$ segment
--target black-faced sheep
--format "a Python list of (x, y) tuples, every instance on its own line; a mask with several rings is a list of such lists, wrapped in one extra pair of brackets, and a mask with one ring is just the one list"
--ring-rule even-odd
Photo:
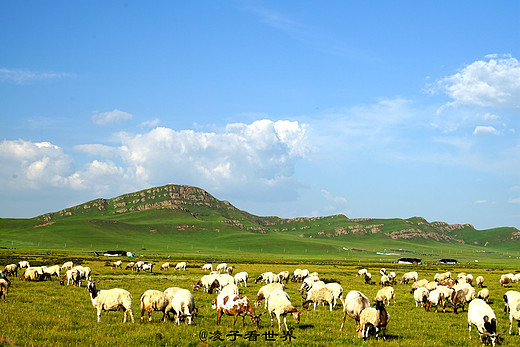
[(127, 318), (127, 312), (129, 313), (133, 324), (134, 322), (134, 318), (131, 306), (132, 306), (132, 297), (130, 293), (123, 289), (117, 288), (106, 290), (100, 290), (96, 288), (95, 283), (89, 281), (87, 284), (87, 289), (90, 294), (92, 304), (97, 310), (97, 321), (99, 324), (102, 311), (113, 311), (124, 310), (124, 316), (123, 323), (125, 323)]
[(469, 338), (471, 341), (471, 331), (472, 325), (476, 326), (480, 339), (483, 344), (488, 342), (495, 346), (498, 340), (499, 335), (503, 333), (497, 333), (497, 321), (494, 312), (490, 306), (481, 299), (475, 299), (468, 305), (468, 324)]
[(509, 291), (508, 291), (504, 294), (503, 299), (505, 305), (504, 309), (504, 313), (508, 314), (507, 313), (509, 310), (510, 312), (510, 303), (511, 303), (517, 299), (520, 298), (520, 292), (511, 290)]
[(384, 303), (378, 300), (375, 300), (375, 308), (366, 308), (361, 312), (360, 317), (360, 325), (362, 329), (362, 335), (363, 339), (367, 338), (371, 327), (375, 328), (376, 334), (376, 338), (379, 338), (379, 332), (380, 330), (384, 340), (386, 339), (385, 335), (386, 329), (389, 319), (389, 315), (385, 308)]
[(279, 331), (281, 331), (281, 317), (283, 317), (285, 327), (287, 331), (289, 330), (287, 324), (287, 314), (290, 312), (298, 325), (300, 321), (300, 316), (303, 310), (299, 310), (291, 304), (288, 294), (284, 291), (280, 289), (275, 289), (270, 295), (268, 301), (267, 309), (270, 315), (271, 321), (271, 327), (273, 327), (273, 315), (276, 315), (277, 321), (278, 321)]

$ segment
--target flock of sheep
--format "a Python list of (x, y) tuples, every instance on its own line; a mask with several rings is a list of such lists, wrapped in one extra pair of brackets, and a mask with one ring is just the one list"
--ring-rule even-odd
[[(355, 320), (357, 335), (366, 339), (370, 331), (374, 331), (377, 338), (381, 335), (384, 339), (390, 316), (384, 305), (396, 304), (395, 292), (392, 286), (397, 283), (396, 272), (388, 272), (383, 268), (379, 271), (381, 288), (377, 293), (373, 301), (375, 305), (371, 308), (371, 300), (360, 291), (352, 290), (343, 299), (343, 287), (338, 283), (325, 283), (319, 278), (319, 274), (305, 269), (296, 269), (292, 274), (288, 271), (260, 273), (253, 282), (262, 284), (257, 293), (256, 301), (252, 302), (245, 296), (240, 295), (239, 286), (247, 287), (250, 275), (244, 271), (232, 275), (234, 267), (222, 262), (213, 270), (212, 264), (204, 264), (200, 270), (209, 272), (193, 285), (194, 292), (201, 288), (209, 294), (219, 292), (212, 302), (212, 308), (217, 311), (217, 325), (221, 324), (222, 315), (234, 316), (233, 325), (240, 316), (244, 327), (244, 318), (248, 315), (256, 328), (262, 315), (255, 312), (263, 301), (264, 308), (270, 316), (272, 327), (277, 317), (279, 332), (282, 328), (282, 317), (285, 329), (289, 330), (287, 323), (287, 315), (291, 314), (298, 325), (301, 314), (313, 305), (314, 311), (319, 304), (328, 305), (330, 311), (341, 301), (343, 308), (342, 331), (347, 316)], [(476, 286), (481, 289), (476, 293), (472, 274), (460, 273), (454, 278), (450, 272), (435, 275), (432, 281), (420, 279), (417, 272), (413, 271), (404, 274), (399, 282), (406, 285), (412, 282), (410, 291), (416, 303), (428, 311), (442, 307), (443, 312), (449, 304), (455, 313), (467, 305), (469, 338), (471, 339), (471, 327), (475, 326), (482, 343), (495, 344), (502, 332), (498, 333), (496, 316), (488, 304), (489, 290), (484, 287), (484, 277), (478, 276), (475, 280)], [(128, 313), (133, 323), (132, 296), (127, 290), (118, 288), (110, 289), (98, 289), (92, 280), (90, 267), (74, 266), (70, 261), (62, 265), (31, 267), (27, 260), (14, 264), (8, 264), (0, 274), (0, 297), (5, 299), (10, 284), (9, 276), (18, 276), (18, 269), (26, 268), (19, 280), (38, 281), (56, 277), (63, 284), (81, 286), (81, 281), (86, 281), (92, 304), (96, 308), (98, 323), (102, 311), (124, 311), (124, 323)], [(162, 311), (162, 320), (166, 322), (171, 312), (177, 325), (182, 321), (191, 325), (198, 312), (191, 290), (172, 286), (164, 291), (149, 289), (140, 297), (141, 317), (142, 322), (146, 311), (151, 322), (151, 311)], [(509, 312), (511, 334), (514, 320), (518, 321), (520, 335), (520, 292), (511, 290), (504, 293), (505, 313)], [(289, 281), (301, 283), (299, 291), (303, 299), (301, 310), (293, 305), (285, 289)], [(152, 272), (153, 263), (129, 262), (125, 269)], [(502, 274), (499, 283), (503, 286), (520, 280), (520, 274)], [(366, 284), (372, 284), (372, 275), (365, 269), (361, 269), (355, 276), (361, 276)], [(175, 270), (186, 270), (186, 261), (175, 264)], [(111, 263), (113, 269), (122, 267), (122, 260)], [(163, 263), (160, 270), (170, 270), (170, 263)], [(67, 270), (61, 278), (60, 270)]]

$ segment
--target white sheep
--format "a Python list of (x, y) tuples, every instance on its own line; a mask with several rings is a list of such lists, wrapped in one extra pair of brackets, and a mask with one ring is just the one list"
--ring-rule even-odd
[(176, 264), (175, 269), (176, 270), (181, 270), (185, 271), (186, 270), (186, 266), (187, 266), (186, 262), (182, 261), (184, 262), (180, 262)]
[[(410, 293), (413, 294), (418, 288), (425, 287), (429, 282), (429, 281), (425, 279), (422, 279), (418, 281), (415, 281), (412, 285)], [(435, 281), (434, 283), (436, 283)]]
[(393, 287), (389, 286), (381, 288), (376, 295), (375, 300), (383, 301), (384, 304), (385, 300), (386, 300), (389, 306), (391, 300), (395, 301), (394, 302), (395, 305), (396, 303), (395, 291)]
[(388, 275), (385, 274), (381, 276), (380, 283), (382, 287), (389, 286), (390, 286), (390, 279)]
[(135, 262), (130, 262), (126, 265), (125, 269), (129, 269), (134, 270), (133, 268), (135, 264)]
[(49, 267), (43, 266), (43, 272), (48, 274), (51, 276), (56, 276), (56, 277), (59, 281), (60, 277), (60, 267), (59, 265), (55, 265)]
[(440, 274), (436, 274), (434, 277), (434, 281), (439, 282), (447, 280), (449, 278), (451, 278), (451, 272), (447, 272)]
[(5, 275), (9, 276), (18, 276), (18, 264), (10, 264), (5, 266), (4, 271)]
[(27, 268), (24, 273), (20, 278), (20, 280), (32, 281), (36, 281), (40, 280), (40, 279), (43, 274), (38, 271), (38, 269), (34, 268)]
[(429, 292), (428, 299), (424, 306), (427, 311), (429, 311), (433, 305), (434, 307), (435, 305), (435, 312), (438, 312), (438, 307), (441, 303), (443, 305), (444, 313), (445, 311), (444, 296), (444, 292), (437, 288)]
[(189, 290), (185, 289), (179, 289), (173, 296), (171, 300), (171, 308), (175, 311), (176, 315), (175, 323), (179, 326), (181, 318), (187, 319), (187, 324), (191, 325), (193, 317), (197, 314), (197, 308), (195, 307), (195, 303), (193, 295)]
[(388, 275), (386, 276), (388, 276), (391, 283), (394, 284), (396, 280), (396, 273), (392, 271), (393, 272), (388, 273)]
[(265, 307), (267, 310), (267, 305), (269, 296), (272, 291), (276, 289), (281, 289), (283, 290), (285, 286), (281, 283), (272, 283), (265, 285), (260, 288), (257, 294), (257, 298), (255, 302), (255, 306), (258, 307), (261, 301), (265, 299)]
[(368, 272), (364, 274), (364, 278), (365, 284), (371, 284), (371, 281), (372, 277), (371, 273)]
[(230, 266), (226, 268), (226, 270), (227, 274), (232, 275), (232, 274), (234, 270), (234, 266)]
[(116, 268), (122, 268), (122, 261), (120, 260), (116, 260), (118, 261), (114, 261), (111, 265), (111, 269)]
[(151, 312), (154, 311), (159, 311), (163, 312), (163, 321), (166, 322), (167, 318), (167, 312), (171, 311), (170, 302), (170, 298), (163, 292), (156, 290), (148, 290), (143, 293), (140, 299), (141, 315), (141, 321), (144, 321), (144, 314), (146, 310), (148, 313), (148, 317), (150, 322), (152, 321)]
[(275, 273), (271, 272), (265, 272), (261, 274), (255, 279), (255, 284), (259, 282), (265, 282), (266, 284), (271, 283), (278, 283), (282, 281), (280, 279)]
[(483, 288), (485, 289), (480, 290), (477, 295), (476, 297), (485, 301), (486, 302), (490, 301), (489, 300), (489, 297), (490, 293), (488, 288)]
[(198, 290), (198, 288), (203, 287), (203, 290), (207, 292), (215, 280), (216, 279), (218, 278), (219, 274), (211, 274), (209, 275), (205, 275), (201, 277), (201, 278), (193, 287), (194, 290)]
[(342, 300), (344, 305), (343, 312), (343, 317), (341, 326), (339, 331), (342, 331), (344, 326), (345, 320), (347, 315), (356, 321), (356, 331), (360, 333), (361, 332), (360, 323), (360, 315), (362, 311), (366, 308), (370, 307), (370, 300), (362, 293), (358, 291), (353, 290), (348, 293), (344, 301)]
[(61, 266), (61, 270), (66, 269), (72, 269), (73, 267), (73, 263), (72, 261), (68, 261), (66, 262)]
[(427, 289), (423, 287), (421, 287), (416, 290), (413, 293), (416, 306), (417, 308), (419, 303), (420, 303), (422, 307), (427, 302), (429, 295), (429, 293)]
[(216, 270), (216, 271), (225, 272), (228, 266), (228, 264), (226, 263), (221, 263), (217, 265)]
[(335, 282), (330, 282), (332, 283), (326, 283), (325, 286), (328, 289), (332, 292), (333, 296), (333, 307), (335, 307), (337, 303), (338, 299), (340, 299), (341, 300), (343, 292), (343, 288), (340, 284)]
[(91, 281), (91, 268), (89, 267), (84, 267), (80, 265), (73, 267), (73, 271), (74, 269), (78, 271), (78, 276), (76, 279), (77, 285), (80, 286), (81, 286), (81, 282), (82, 280)]
[(212, 264), (211, 264), (207, 263), (209, 264), (204, 264), (201, 268), (202, 271), (210, 271), (210, 273), (213, 269), (213, 268)]
[(357, 272), (356, 276), (363, 276), (369, 271), (366, 269), (361, 269)]
[(409, 284), (407, 283), (411, 280), (415, 281), (414, 282), (418, 280), (418, 273), (414, 271), (410, 272), (406, 272), (408, 273), (403, 274), (402, 278), (400, 282), (402, 284)]
[(247, 287), (248, 276), (249, 276), (247, 272), (243, 271), (244, 272), (240, 272), (234, 275), (234, 279), (236, 284), (239, 284), (244, 286)]
[(482, 276), (478, 276), (476, 279), (477, 286), (480, 288), (482, 288), (484, 283), (484, 277)]
[(383, 339), (386, 339), (385, 335), (386, 329), (389, 319), (389, 315), (385, 308), (383, 301), (375, 300), (375, 308), (366, 308), (361, 312), (360, 317), (360, 325), (363, 331), (361, 331), (363, 339), (367, 339), (370, 327), (374, 327), (376, 331), (376, 338), (380, 337), (379, 336), (379, 331), (382, 330)]
[(67, 270), (65, 275), (61, 278), (60, 283), (62, 285), (64, 285), (65, 278), (67, 281), (67, 287), (72, 281), (72, 285), (75, 286), (79, 284), (79, 280), (80, 275), (78, 270), (76, 269), (69, 269), (71, 270)]
[(516, 298), (515, 300), (510, 303), (510, 316), (509, 314), (510, 322), (509, 333), (511, 336), (512, 332), (512, 328), (513, 322), (514, 320), (518, 321), (518, 333), (520, 336), (520, 298)]
[(281, 318), (283, 315), (284, 323), (285, 327), (287, 331), (289, 330), (287, 324), (287, 314), (292, 313), (294, 319), (297, 324), (299, 324), (301, 314), (303, 309), (299, 310), (291, 304), (289, 296), (286, 292), (280, 289), (276, 289), (271, 292), (268, 300), (267, 309), (270, 315), (271, 321), (271, 327), (273, 327), (273, 314), (276, 315), (277, 321), (278, 321), (279, 331), (281, 331)]
[(381, 268), (379, 271), (379, 272), (381, 275), (382, 276), (386, 275), (386, 269), (385, 268)]
[(514, 282), (518, 283), (520, 280), (520, 273), (516, 274), (515, 274), (513, 279), (514, 281)]
[(468, 309), (468, 324), (469, 338), (471, 341), (471, 331), (472, 325), (475, 325), (481, 341), (482, 343), (489, 342), (494, 346), (497, 341), (498, 337), (501, 333), (497, 334), (496, 330), (497, 326), (497, 322), (496, 317), (493, 310), (487, 303), (480, 299), (475, 299), (469, 304)]
[(180, 290), (184, 288), (176, 287), (169, 287), (163, 292), (168, 296), (172, 297)]
[(169, 270), (170, 268), (170, 263), (168, 262), (164, 263), (163, 263), (160, 268), (162, 270), (160, 271)]
[(129, 292), (123, 289), (117, 288), (106, 290), (100, 290), (95, 287), (95, 282), (87, 282), (87, 288), (90, 294), (92, 304), (97, 310), (97, 321), (99, 324), (102, 311), (117, 311), (121, 309), (124, 311), (124, 316), (123, 323), (125, 323), (127, 318), (127, 312), (129, 313), (133, 324), (134, 322), (134, 318), (131, 306), (132, 306), (132, 297)]
[(285, 281), (285, 283), (287, 283), (289, 279), (290, 275), (289, 271), (282, 271), (278, 273), (278, 277), (279, 277), (281, 281)]
[(19, 268), (29, 268), (30, 266), (29, 262), (27, 261), (19, 261)]
[(318, 288), (312, 288), (307, 294), (306, 300), (303, 302), (302, 306), (306, 309), (308, 308), (309, 304), (314, 303), (314, 310), (316, 309), (316, 305), (320, 303), (325, 303), (329, 304), (330, 310), (331, 312), (333, 308), (334, 297), (332, 291), (325, 287)]
[(504, 303), (505, 303), (504, 312), (505, 313), (507, 314), (508, 311), (510, 311), (510, 304), (518, 298), (520, 298), (520, 292), (511, 290), (505, 293), (503, 297)]

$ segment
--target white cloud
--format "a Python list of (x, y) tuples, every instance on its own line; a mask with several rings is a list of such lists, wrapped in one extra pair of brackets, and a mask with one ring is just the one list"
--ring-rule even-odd
[(500, 116), (494, 114), (488, 113), (487, 113), (483, 115), (482, 118), (487, 121), (491, 121), (495, 120), (500, 119)]
[(93, 121), (97, 124), (101, 124), (99, 125), (105, 124), (128, 120), (133, 118), (133, 115), (130, 114), (126, 112), (116, 109), (112, 110), (114, 111), (97, 113), (92, 116)]
[(487, 200), (477, 200), (473, 203), (478, 204), (487, 204)]
[(498, 132), (494, 127), (490, 126), (476, 126), (476, 127), (473, 132), (473, 135), (489, 135), (489, 134), (493, 135), (497, 135), (498, 133)]
[(22, 69), (16, 69), (0, 68), (0, 81), (9, 81), (13, 82), (17, 84), (23, 84), (29, 82), (44, 80), (64, 78), (72, 77), (74, 75), (66, 73), (47, 71), (48, 72), (34, 71)]
[(157, 118), (154, 118), (154, 119), (142, 122), (139, 126), (142, 128), (152, 128), (157, 126), (160, 122), (161, 121)]
[(508, 201), (508, 203), (516, 204), (520, 204), (520, 198), (509, 198)]
[(484, 107), (503, 107), (515, 109), (520, 109), (520, 64), (518, 60), (508, 55), (500, 57), (496, 55), (488, 55), (485, 60), (478, 60), (465, 67), (453, 75), (443, 78), (437, 82), (436, 87), (444, 92), (454, 100), (447, 105), (470, 105)]

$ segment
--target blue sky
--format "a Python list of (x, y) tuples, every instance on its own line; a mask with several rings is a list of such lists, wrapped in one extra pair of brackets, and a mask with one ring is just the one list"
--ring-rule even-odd
[(0, 7), (0, 138), (0, 217), (31, 217), (101, 197), (109, 198), (132, 191), (169, 183), (195, 185), (249, 213), (286, 217), (319, 216), (340, 213), (353, 217), (406, 218), (419, 215), (430, 221), (471, 224), (480, 229), (502, 226), (520, 227), (520, 39), (519, 1), (457, 1), (440, 3), (412, 1), (332, 1), (324, 2), (254, 1), (118, 1), (3, 2)]

